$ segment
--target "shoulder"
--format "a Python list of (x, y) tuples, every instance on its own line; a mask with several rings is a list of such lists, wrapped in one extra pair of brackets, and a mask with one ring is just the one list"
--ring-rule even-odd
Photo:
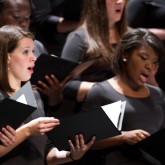
[(34, 94), (37, 105), (38, 113), (40, 110), (40, 114), (43, 116), (44, 116), (45, 110), (44, 111), (45, 107), (45, 106), (40, 94), (36, 89), (33, 89), (33, 94)]
[(83, 103), (81, 109), (81, 110), (85, 111), (95, 107), (101, 106), (107, 104), (107, 101), (109, 97), (110, 94), (111, 96), (111, 92), (110, 83), (109, 85), (108, 81), (104, 81), (102, 82), (96, 83), (89, 91), (86, 98)]
[(77, 29), (69, 33), (69, 34), (66, 41), (62, 51), (61, 56), (63, 58), (68, 59), (72, 61), (80, 62), (82, 58), (84, 58), (85, 53), (86, 55), (86, 50), (88, 46), (87, 40), (86, 38), (84, 29), (80, 27), (80, 28)]
[(88, 93), (88, 97), (93, 98), (95, 98), (96, 96), (97, 99), (107, 97), (107, 94), (108, 96), (111, 90), (111, 87), (109, 83), (107, 82), (109, 81), (103, 81), (101, 82), (95, 83), (91, 89), (90, 89)]
[(164, 98), (165, 96), (165, 94), (161, 88), (159, 87), (147, 84), (147, 86), (150, 91), (151, 95), (153, 95), (155, 97), (159, 97)]
[(35, 89), (33, 89), (33, 93), (35, 97), (37, 104), (43, 104), (43, 101), (42, 101), (40, 93)]
[(75, 30), (69, 33), (68, 38), (76, 38), (84, 40), (85, 37), (86, 39), (86, 36), (85, 31), (83, 27), (80, 27)]

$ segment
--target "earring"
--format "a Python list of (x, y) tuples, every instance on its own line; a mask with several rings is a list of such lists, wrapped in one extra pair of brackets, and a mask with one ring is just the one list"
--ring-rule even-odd
[(123, 58), (123, 61), (126, 62), (128, 60), (125, 58)]

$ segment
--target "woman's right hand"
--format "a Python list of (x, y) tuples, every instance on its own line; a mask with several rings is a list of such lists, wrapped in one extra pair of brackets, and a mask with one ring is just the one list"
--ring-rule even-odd
[(10, 126), (7, 125), (6, 127), (3, 127), (0, 133), (0, 141), (2, 142), (2, 146), (3, 144), (6, 148), (7, 147), (14, 143), (16, 137), (16, 133), (14, 129)]
[(122, 135), (124, 138), (126, 143), (131, 144), (129, 145), (133, 145), (149, 136), (151, 135), (147, 132), (143, 130), (139, 129), (137, 130), (128, 131), (124, 131), (123, 130)]
[(40, 117), (36, 119), (35, 119), (24, 125), (24, 127), (27, 127), (28, 129), (29, 135), (43, 135), (47, 132), (48, 132), (60, 124), (59, 120), (54, 118), (55, 117)]

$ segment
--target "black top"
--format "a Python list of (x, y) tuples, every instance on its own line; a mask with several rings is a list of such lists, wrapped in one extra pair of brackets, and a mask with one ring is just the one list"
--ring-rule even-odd
[[(0, 159), (0, 164), (3, 165), (12, 165), (16, 164), (25, 165), (45, 165), (45, 157), (50, 150), (53, 146), (52, 145), (45, 135), (41, 136), (32, 136), (27, 139), (10, 152), (6, 155), (1, 158)], [(34, 91), (35, 96), (38, 108), (37, 109), (33, 114), (28, 117), (24, 123), (28, 123), (30, 121), (39, 117), (43, 117), (45, 116), (43, 107), (43, 103), (37, 91)], [(2, 92), (0, 94), (0, 100), (2, 100), (6, 97), (8, 97), (8, 95)], [(11, 108), (11, 111), (14, 111), (14, 106), (12, 110)], [(49, 145), (46, 144), (49, 142)]]
[(163, 0), (129, 0), (127, 6), (127, 10), (128, 22), (130, 26), (134, 28), (138, 27), (151, 28), (165, 28), (165, 21), (163, 21), (165, 18), (165, 1)]
[[(150, 94), (148, 97), (140, 98), (129, 97), (121, 94), (116, 91), (111, 85), (108, 81), (103, 81), (103, 82), (95, 84), (89, 92), (82, 108), (82, 110), (87, 110), (91, 108), (111, 103), (119, 100), (126, 101), (126, 105), (125, 112), (123, 120), (122, 131), (126, 131), (138, 129), (142, 129), (149, 132), (149, 133), (153, 133), (161, 129), (161, 128), (165, 128), (165, 96), (160, 88), (148, 85), (148, 87)], [(124, 144), (113, 148), (109, 148), (106, 153), (104, 165), (110, 164), (113, 165), (149, 165), (147, 164), (159, 165), (160, 163), (152, 157), (133, 146), (127, 145)]]
[[(84, 62), (86, 59), (87, 54), (86, 51), (88, 47), (87, 37), (85, 33), (85, 31), (83, 27), (81, 27), (76, 30), (72, 32), (68, 35), (67, 39), (61, 54), (61, 58), (66, 58), (64, 59), (70, 60), (76, 62)], [(80, 77), (76, 80), (69, 81), (69, 82), (66, 86), (64, 92), (66, 92), (65, 95), (67, 97), (75, 99), (75, 98), (77, 95), (77, 94), (81, 81), (98, 82), (105, 80), (113, 76), (112, 70), (110, 64), (105, 64), (105, 65), (101, 67), (94, 65), (93, 65), (83, 72)]]
[(32, 12), (31, 21), (31, 29), (35, 34), (37, 39), (42, 40), (49, 43), (64, 44), (66, 37), (68, 33), (59, 33), (56, 31), (56, 27), (60, 17), (64, 17), (67, 20), (79, 20), (80, 18), (81, 9), (82, 5), (82, 0), (35, 0), (30, 0)]

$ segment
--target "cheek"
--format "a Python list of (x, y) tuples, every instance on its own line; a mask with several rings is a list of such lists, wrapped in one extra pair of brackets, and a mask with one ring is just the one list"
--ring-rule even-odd
[(9, 67), (14, 68), (20, 68), (21, 69), (22, 68), (23, 70), (24, 62), (22, 59), (18, 58), (14, 57), (16, 58), (12, 58), (9, 63)]
[(4, 23), (5, 24), (9, 24), (16, 25), (16, 21), (10, 16), (6, 17), (2, 17), (4, 18), (2, 19)]
[(136, 60), (136, 62), (132, 61), (131, 62), (127, 64), (126, 69), (126, 73), (130, 74), (134, 76), (135, 75), (139, 72), (139, 68), (140, 69), (142, 64), (137, 62)]

